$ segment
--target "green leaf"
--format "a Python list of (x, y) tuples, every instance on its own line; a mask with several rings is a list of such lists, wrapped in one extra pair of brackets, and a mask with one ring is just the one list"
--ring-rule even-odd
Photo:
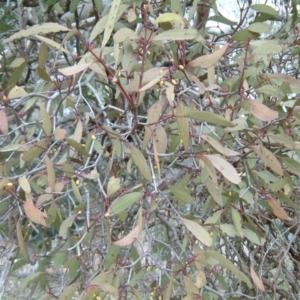
[(150, 170), (148, 166), (145, 158), (141, 151), (134, 147), (135, 146), (130, 145), (130, 150), (132, 157), (133, 161), (141, 173), (148, 181), (152, 181), (152, 178)]
[(74, 13), (78, 7), (79, 1), (80, 0), (71, 0), (69, 10), (71, 13)]
[(223, 47), (217, 50), (211, 54), (201, 56), (191, 61), (188, 65), (193, 67), (197, 67), (199, 66), (202, 68), (208, 68), (216, 63), (225, 53), (229, 45), (230, 44), (225, 44)]
[(238, 279), (245, 282), (249, 288), (252, 288), (252, 286), (251, 282), (247, 276), (235, 266), (234, 267), (233, 263), (220, 253), (214, 250), (207, 250), (205, 251), (205, 255), (207, 258), (211, 257), (216, 260), (224, 267), (231, 271), (234, 275), (235, 274)]
[(184, 25), (184, 22), (181, 16), (175, 13), (165, 13), (158, 16), (155, 22), (156, 24), (160, 23), (171, 22), (177, 22), (183, 25)]
[(52, 123), (49, 115), (45, 107), (44, 103), (40, 100), (39, 99), (39, 103), (42, 117), (43, 123), (43, 128), (47, 136), (50, 136), (52, 131)]
[(13, 27), (5, 23), (1, 22), (0, 23), (0, 33), (4, 33), (8, 31), (9, 30), (13, 29)]
[(69, 55), (71, 55), (71, 54), (67, 49), (63, 48), (62, 44), (60, 44), (50, 39), (39, 35), (35, 35), (35, 39), (36, 38), (43, 42), (49, 46), (54, 48)]
[(48, 143), (46, 139), (41, 139), (43, 140), (38, 141), (36, 145), (29, 148), (29, 150), (22, 155), (22, 160), (25, 161), (31, 161), (39, 156), (46, 148)]
[(172, 29), (163, 32), (155, 36), (150, 40), (154, 41), (171, 40), (173, 41), (178, 40), (191, 40), (195, 38), (198, 34), (198, 31), (194, 29)]
[(132, 30), (128, 28), (121, 28), (114, 34), (113, 38), (115, 43), (120, 43), (124, 41), (125, 40), (134, 40), (139, 39), (139, 36)]
[(212, 242), (212, 239), (206, 229), (197, 223), (193, 221), (191, 221), (187, 219), (182, 218), (181, 220), (182, 222), (191, 233), (202, 243), (207, 246), (211, 246)]
[(254, 4), (249, 7), (256, 11), (262, 13), (268, 14), (271, 15), (276, 16), (278, 15), (278, 11), (276, 10), (272, 7), (268, 5), (262, 4)]
[(240, 153), (232, 150), (221, 145), (218, 141), (211, 137), (207, 135), (201, 135), (200, 137), (206, 141), (215, 149), (221, 154), (225, 155), (226, 156), (235, 156), (240, 155)]
[(239, 184), (241, 181), (241, 179), (236, 170), (231, 164), (224, 159), (217, 155), (202, 155), (205, 157), (209, 159), (210, 161), (218, 171), (222, 173), (222, 175), (230, 181), (235, 184)]
[(77, 288), (79, 284), (79, 283), (76, 282), (64, 288), (62, 293), (60, 295), (58, 299), (59, 300), (70, 300), (72, 299), (74, 295), (77, 290)]
[[(188, 151), (189, 143), (189, 122), (188, 118), (182, 117), (178, 117), (177, 120), (179, 132), (184, 146), (185, 151)], [(179, 115), (184, 115), (185, 111), (185, 107), (182, 102), (180, 102), (177, 107), (176, 110), (176, 114)]]
[(44, 273), (41, 272), (37, 272), (33, 273), (27, 276), (21, 283), (19, 289), (22, 290), (30, 285), (34, 282), (36, 282), (39, 277)]
[[(27, 63), (26, 61), (24, 62), (16, 68), (9, 79), (7, 83), (7, 86), (15, 86), (18, 82), (21, 77), (22, 74), (24, 70), (27, 65)], [(11, 98), (13, 98), (10, 96), (8, 97)], [(17, 98), (15, 97), (17, 96), (13, 97), (14, 98)]]
[(82, 203), (83, 202), (82, 199), (80, 192), (77, 185), (73, 179), (71, 180), (72, 190), (76, 199), (79, 203)]
[(248, 30), (253, 32), (260, 33), (269, 32), (271, 29), (271, 25), (264, 23), (256, 22), (258, 23), (253, 23), (247, 27)]
[(118, 198), (112, 203), (107, 212), (108, 212), (109, 216), (125, 211), (128, 207), (130, 207), (135, 203), (140, 200), (143, 194), (140, 192), (132, 192)]
[(14, 34), (9, 38), (5, 39), (2, 43), (4, 44), (13, 41), (14, 39), (18, 39), (26, 37), (28, 37), (31, 35), (44, 34), (48, 34), (54, 32), (66, 31), (70, 31), (70, 29), (57, 23), (45, 23), (41, 25), (35, 25), (28, 28), (29, 29), (22, 30)]
[(194, 200), (189, 193), (183, 190), (183, 188), (175, 187), (177, 186), (168, 185), (168, 187), (172, 194), (181, 201), (185, 203), (194, 204)]
[(176, 117), (186, 117), (194, 119), (211, 124), (216, 125), (227, 127), (235, 127), (235, 123), (231, 122), (219, 115), (208, 112), (196, 110), (190, 107), (185, 107), (184, 112)]
[(64, 239), (68, 238), (67, 237), (68, 231), (71, 226), (72, 226), (77, 215), (78, 214), (75, 214), (71, 215), (66, 219), (63, 221), (60, 227), (59, 232), (59, 236), (63, 238)]
[(276, 86), (272, 85), (264, 85), (262, 86), (255, 91), (262, 93), (263, 93), (269, 96), (276, 97), (280, 98), (278, 99), (282, 99), (286, 96), (280, 88)]
[(248, 147), (250, 148), (256, 153), (259, 158), (261, 158), (264, 163), (273, 171), (277, 174), (281, 176), (283, 176), (283, 171), (282, 167), (280, 163), (274, 154), (269, 150), (263, 146), (262, 145), (260, 146), (252, 146)]
[(266, 240), (258, 235), (257, 233), (252, 231), (252, 230), (245, 228), (242, 229), (242, 230), (245, 237), (250, 241), (256, 244), (261, 246), (264, 245), (264, 244)]
[(89, 39), (89, 43), (92, 43), (96, 37), (102, 33), (103, 32), (108, 20), (108, 15), (106, 15), (101, 18), (93, 28), (90, 35)]
[(234, 208), (231, 208), (232, 218), (237, 231), (240, 236), (243, 237), (242, 224), (242, 219), (240, 214), (238, 210)]
[(104, 34), (102, 42), (102, 48), (106, 45), (113, 31), (115, 24), (117, 20), (118, 12), (119, 7), (121, 3), (121, 0), (113, 0), (113, 2), (110, 9), (106, 25), (105, 26)]
[(18, 245), (20, 249), (20, 251), (24, 258), (28, 261), (28, 255), (24, 240), (24, 237), (22, 232), (22, 228), (20, 222), (20, 220), (18, 220), (16, 225), (18, 242)]
[(206, 186), (210, 194), (217, 204), (221, 206), (221, 208), (224, 204), (223, 205), (222, 191), (221, 187), (216, 187), (212, 180), (208, 178), (205, 182), (205, 186)]
[(67, 143), (73, 148), (85, 156), (89, 156), (89, 155), (85, 147), (80, 144), (76, 141), (72, 139), (68, 138), (66, 138)]

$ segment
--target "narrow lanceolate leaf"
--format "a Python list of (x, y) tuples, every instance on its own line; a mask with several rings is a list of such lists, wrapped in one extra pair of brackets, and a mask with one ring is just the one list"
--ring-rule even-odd
[[(189, 122), (188, 118), (182, 117), (178, 117), (177, 120), (179, 132), (184, 146), (185, 151), (188, 151), (189, 141)], [(176, 114), (179, 115), (183, 115), (185, 110), (185, 108), (181, 101), (178, 105), (178, 106), (176, 109)]]
[(182, 218), (182, 222), (191, 233), (202, 243), (207, 246), (211, 246), (212, 242), (212, 239), (209, 234), (207, 230), (203, 227), (197, 223), (193, 221), (186, 219)]
[(130, 150), (132, 157), (133, 161), (141, 173), (148, 181), (152, 181), (152, 178), (151, 173), (145, 158), (141, 151), (131, 145), (130, 146)]
[(139, 37), (133, 30), (124, 27), (124, 28), (119, 29), (114, 35), (113, 38), (115, 43), (120, 43), (124, 41), (125, 40), (134, 40), (139, 39)]
[(102, 47), (104, 47), (107, 43), (113, 31), (113, 29), (117, 19), (118, 10), (121, 3), (121, 0), (114, 0), (111, 6), (110, 12), (109, 13), (107, 22), (105, 27), (104, 34), (102, 42)]
[(258, 276), (253, 267), (251, 265), (250, 270), (251, 276), (253, 281), (258, 288), (262, 291), (265, 291), (265, 288), (262, 281)]
[[(133, 244), (140, 235), (145, 225), (141, 224), (142, 226), (137, 225), (134, 229), (129, 232), (126, 236), (119, 240), (113, 243), (114, 244), (120, 247), (124, 247)], [(144, 217), (142, 224), (143, 222), (144, 224), (145, 219)]]
[(263, 104), (258, 101), (254, 100), (250, 100), (250, 112), (253, 116), (262, 121), (270, 121), (274, 120), (278, 118), (278, 112), (270, 109), (270, 108)]
[(190, 107), (185, 107), (184, 112), (181, 113), (183, 114), (177, 115), (177, 117), (181, 116), (190, 118), (209, 123), (209, 124), (218, 125), (226, 127), (235, 127), (234, 123), (229, 121), (223, 117), (219, 115), (203, 111), (199, 111), (194, 109)]
[(211, 146), (221, 154), (225, 155), (226, 156), (235, 156), (240, 154), (241, 153), (237, 152), (225, 147), (222, 145), (216, 140), (209, 136), (205, 135), (201, 135), (201, 138), (208, 142)]
[(271, 208), (272, 208), (274, 215), (283, 220), (291, 220), (291, 219), (286, 212), (274, 198), (270, 197), (268, 197), (268, 203)]
[(47, 154), (46, 156), (45, 154), (45, 161), (47, 172), (49, 184), (49, 186), (51, 189), (51, 191), (54, 191), (55, 183), (56, 179), (55, 177), (55, 173), (52, 161), (50, 159)]
[(202, 68), (207, 68), (213, 65), (223, 56), (227, 49), (229, 44), (225, 44), (223, 47), (217, 50), (211, 54), (202, 56), (199, 57), (189, 63), (189, 66), (196, 67), (200, 66)]
[(39, 102), (41, 113), (42, 118), (43, 122), (43, 128), (46, 135), (49, 136), (51, 134), (52, 130), (52, 123), (49, 115), (45, 107), (44, 103), (40, 100)]
[(28, 261), (28, 255), (24, 240), (24, 239), (21, 226), (20, 221), (19, 219), (17, 222), (17, 232), (18, 244), (20, 248), (20, 251), (24, 258)]
[(31, 188), (29, 183), (26, 177), (24, 176), (23, 176), (19, 178), (19, 184), (25, 193), (26, 193), (30, 194), (31, 192)]
[(82, 199), (79, 189), (74, 180), (73, 179), (71, 180), (72, 190), (76, 199), (79, 203), (82, 203), (83, 202)]
[(29, 220), (37, 224), (38, 224), (42, 225), (46, 227), (47, 226), (45, 221), (43, 213), (37, 208), (34, 205), (32, 201), (24, 201), (24, 209), (25, 213)]
[(128, 194), (127, 194), (118, 198), (112, 203), (107, 212), (109, 216), (122, 212), (128, 208), (129, 207), (130, 207), (139, 200), (141, 199), (142, 195), (142, 193), (140, 192), (133, 192)]
[(174, 40), (172, 41), (179, 40), (191, 40), (195, 38), (197, 36), (198, 32), (197, 30), (193, 29), (170, 29), (172, 30), (163, 31), (165, 32), (159, 34), (151, 39), (152, 41), (169, 40)]
[(0, 134), (7, 134), (8, 132), (8, 121), (5, 109), (1, 109), (0, 112)]
[(92, 62), (89, 63), (81, 64), (69, 67), (64, 68), (62, 69), (58, 69), (59, 72), (65, 76), (71, 76), (83, 71), (84, 70), (88, 68), (92, 63)]
[(170, 185), (168, 185), (168, 187), (172, 194), (181, 201), (186, 203), (193, 204), (194, 204), (194, 200), (193, 199), (189, 193), (183, 190), (183, 188), (178, 187)]
[(242, 219), (240, 214), (237, 209), (233, 208), (231, 210), (233, 222), (235, 226), (237, 231), (241, 237), (243, 237), (242, 224)]
[(47, 140), (45, 139), (41, 139), (43, 140), (38, 141), (36, 145), (29, 148), (28, 151), (23, 154), (22, 159), (24, 161), (30, 161), (38, 157), (45, 149), (47, 145)]
[[(104, 31), (105, 25), (107, 24), (108, 16), (107, 14), (106, 16), (104, 16), (99, 20), (95, 26), (94, 26), (89, 38), (89, 43), (92, 43), (95, 38)], [(96, 4), (98, 2), (97, 0)]]
[(252, 286), (251, 282), (248, 277), (233, 264), (233, 263), (220, 253), (214, 250), (206, 250), (205, 253), (207, 258), (211, 257), (218, 261), (221, 265), (229, 270), (240, 280), (245, 282), (249, 288), (252, 288)]
[(171, 22), (177, 22), (183, 25), (184, 25), (184, 21), (183, 21), (182, 17), (177, 14), (173, 13), (166, 13), (162, 14), (158, 17), (157, 18), (155, 22), (156, 24), (160, 23)]
[(60, 44), (48, 38), (42, 36), (36, 35), (35, 34), (35, 38), (40, 39), (38, 40), (42, 41), (49, 46), (50, 46), (60, 51), (70, 55), (71, 53), (67, 50)]
[(230, 181), (235, 184), (239, 184), (241, 181), (241, 179), (236, 170), (233, 166), (224, 159), (217, 155), (204, 155), (204, 157), (208, 158), (217, 170), (222, 173), (223, 176)]
[(120, 187), (120, 179), (121, 178), (117, 177), (112, 176), (109, 180), (109, 181), (107, 185), (107, 193), (108, 197), (109, 197), (118, 191), (119, 191)]
[(283, 171), (282, 167), (280, 163), (274, 154), (269, 150), (261, 145), (262, 146), (250, 146), (249, 149), (250, 147), (265, 164), (267, 166), (273, 171), (277, 174), (281, 176), (283, 175)]
[(67, 31), (71, 31), (70, 29), (57, 23), (45, 23), (41, 25), (35, 25), (28, 28), (29, 29), (22, 30), (14, 34), (10, 37), (2, 41), (3, 44), (13, 41), (14, 39), (18, 39), (26, 37), (29, 37), (30, 35), (45, 34), (51, 33), (54, 32)]
[(214, 183), (209, 177), (205, 182), (205, 184), (210, 194), (216, 203), (222, 207), (224, 205), (223, 202), (222, 193), (222, 189), (221, 187), (217, 187)]
[(77, 215), (78, 214), (74, 214), (70, 216), (62, 222), (59, 230), (59, 236), (63, 238), (64, 239), (68, 238), (67, 237), (68, 231), (71, 226), (72, 226), (75, 219)]
[(167, 135), (165, 129), (161, 126), (163, 125), (159, 124), (156, 129), (155, 132), (154, 136), (153, 141), (156, 145), (156, 149), (158, 154), (165, 154), (167, 149), (168, 140)]

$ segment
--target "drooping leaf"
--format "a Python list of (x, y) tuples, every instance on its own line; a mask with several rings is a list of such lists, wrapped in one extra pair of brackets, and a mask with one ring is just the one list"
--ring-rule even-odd
[(44, 215), (39, 209), (35, 207), (32, 201), (24, 201), (24, 209), (25, 213), (29, 220), (37, 224), (43, 225), (43, 226), (47, 227), (45, 220)]
[(193, 221), (186, 219), (182, 218), (181, 220), (182, 222), (191, 233), (202, 243), (207, 246), (211, 246), (212, 242), (212, 239), (207, 230), (203, 227), (197, 223)]
[(260, 279), (252, 266), (250, 266), (250, 272), (252, 279), (255, 284), (260, 290), (264, 292), (265, 290), (265, 288), (261, 279)]
[(214, 250), (206, 250), (205, 252), (207, 257), (211, 257), (217, 260), (221, 265), (229, 270), (240, 280), (246, 283), (249, 288), (252, 288), (252, 285), (248, 277), (234, 265), (233, 264), (233, 263), (220, 253)]
[(279, 218), (283, 220), (291, 220), (291, 219), (286, 212), (274, 198), (270, 197), (267, 198), (269, 206), (272, 208), (274, 215), (275, 215)]
[(142, 193), (140, 192), (132, 192), (118, 198), (114, 201), (108, 209), (108, 211), (107, 211), (109, 216), (122, 212), (133, 205), (135, 203), (141, 199), (142, 195)]
[(242, 219), (240, 214), (238, 210), (234, 208), (231, 208), (231, 211), (233, 222), (239, 235), (242, 237), (243, 237), (242, 224)]
[(19, 181), (19, 184), (24, 191), (26, 193), (30, 194), (31, 192), (31, 188), (29, 183), (26, 177), (25, 176), (21, 176), (18, 181)]
[(258, 157), (262, 159), (262, 160), (270, 169), (276, 173), (281, 176), (283, 175), (283, 171), (282, 167), (280, 163), (276, 157), (271, 151), (264, 147), (265, 146), (259, 145), (261, 146), (250, 146), (251, 149), (256, 153)]
[(0, 132), (3, 132), (0, 134), (7, 134), (8, 132), (9, 127), (8, 126), (8, 121), (6, 113), (6, 110), (4, 109), (0, 109)]
[(113, 2), (110, 9), (106, 25), (104, 30), (104, 34), (102, 42), (102, 47), (104, 47), (107, 43), (113, 31), (114, 26), (116, 21), (117, 21), (118, 10), (121, 3), (121, 0), (113, 0)]
[(54, 48), (65, 53), (69, 55), (71, 55), (71, 53), (60, 44), (59, 44), (56, 42), (50, 39), (39, 35), (35, 35), (35, 39), (36, 38), (43, 42), (49, 46)]
[(224, 159), (217, 155), (204, 155), (204, 157), (208, 158), (210, 161), (218, 171), (222, 173), (222, 175), (230, 181), (235, 184), (239, 184), (241, 181), (241, 179), (236, 170), (233, 166)]
[(134, 147), (135, 146), (130, 145), (130, 150), (132, 157), (133, 161), (141, 173), (148, 181), (152, 181), (152, 176), (149, 168), (145, 158), (141, 151)]
[(78, 214), (75, 214), (71, 215), (62, 222), (59, 229), (59, 236), (66, 240), (68, 232), (68, 231), (71, 226), (72, 226), (77, 215)]
[(17, 226), (17, 232), (18, 244), (20, 248), (20, 251), (24, 258), (28, 261), (28, 255), (24, 240), (24, 237), (22, 232), (22, 228), (20, 222), (20, 220), (18, 220), (16, 226), (17, 224), (16, 228)]

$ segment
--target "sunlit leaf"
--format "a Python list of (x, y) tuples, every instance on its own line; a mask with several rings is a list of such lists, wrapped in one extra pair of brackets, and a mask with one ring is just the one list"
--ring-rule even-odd
[(241, 181), (241, 179), (236, 170), (233, 166), (224, 159), (217, 155), (204, 155), (204, 157), (208, 158), (217, 170), (222, 173), (222, 175), (230, 181), (235, 184), (239, 184)]
[(26, 177), (25, 176), (21, 176), (18, 181), (19, 181), (19, 184), (20, 186), (24, 191), (25, 192), (29, 194), (31, 193), (31, 188), (29, 183)]
[(155, 36), (151, 39), (152, 41), (171, 40), (191, 40), (195, 38), (197, 36), (198, 32), (197, 30), (193, 29), (172, 29), (163, 32)]
[(31, 26), (27, 29), (19, 31), (11, 36), (12, 37), (3, 40), (2, 43), (4, 44), (13, 41), (14, 39), (18, 39), (26, 37), (29, 37), (30, 35), (45, 34), (51, 33), (54, 32), (66, 31), (70, 31), (70, 29), (57, 23), (43, 23), (45, 24)]
[(193, 221), (191, 221), (187, 219), (182, 218), (181, 220), (182, 222), (191, 233), (202, 243), (207, 246), (211, 246), (212, 242), (212, 239), (207, 230), (203, 227), (197, 223)]

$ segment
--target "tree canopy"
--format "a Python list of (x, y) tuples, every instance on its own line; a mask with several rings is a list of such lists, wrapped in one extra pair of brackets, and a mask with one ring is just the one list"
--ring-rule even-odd
[(23, 277), (19, 289), (30, 288), (34, 299), (157, 299), (161, 300), (178, 299), (232, 300), (239, 299), (300, 299), (299, 195), (300, 153), (299, 126), (300, 122), (299, 33), (298, 0), (271, 2), (231, 1), (232, 7), (224, 10), (222, 1), (198, 0), (133, 1), (127, 0), (58, 1), (54, 0), (26, 1), (1, 3), (0, 30), (1, 95), (0, 100), (0, 252), (0, 298), (9, 295), (4, 283), (12, 276)]

